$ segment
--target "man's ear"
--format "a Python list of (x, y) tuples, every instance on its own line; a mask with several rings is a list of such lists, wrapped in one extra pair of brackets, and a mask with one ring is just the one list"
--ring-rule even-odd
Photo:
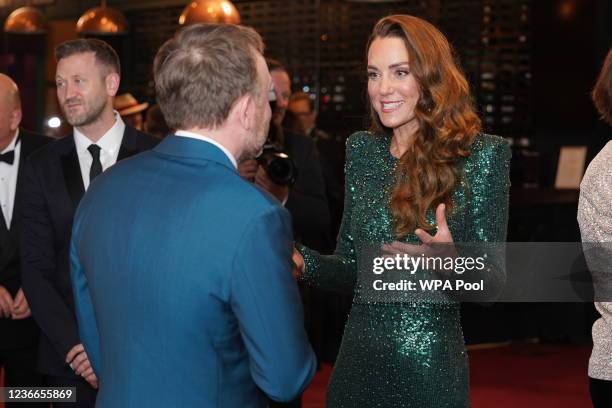
[(236, 115), (237, 121), (243, 129), (247, 130), (251, 130), (255, 125), (256, 115), (256, 110), (255, 101), (253, 97), (249, 92), (241, 97), (237, 100), (232, 108), (232, 113)]
[(107, 94), (114, 97), (117, 93), (119, 88), (120, 81), (120, 77), (118, 73), (112, 72), (105, 77), (105, 83)]
[(16, 130), (19, 126), (22, 119), (22, 110), (19, 108), (15, 108), (11, 113), (9, 126), (12, 131)]

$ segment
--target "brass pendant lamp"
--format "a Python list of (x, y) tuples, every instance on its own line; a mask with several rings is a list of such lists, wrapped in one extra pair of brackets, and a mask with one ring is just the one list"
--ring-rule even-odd
[(101, 5), (98, 7), (92, 8), (84, 12), (77, 22), (76, 30), (79, 35), (93, 34), (96, 35), (118, 35), (127, 34), (129, 25), (126, 18), (120, 11), (106, 6), (106, 0), (101, 0)]
[(48, 29), (46, 16), (38, 9), (30, 6), (30, 2), (28, 1), (26, 6), (16, 9), (6, 18), (4, 25), (4, 31), (6, 32), (18, 34), (38, 34), (45, 33)]
[(205, 22), (215, 23), (240, 24), (240, 17), (238, 11), (231, 1), (227, 0), (193, 0), (184, 9), (179, 18), (179, 24), (182, 25)]

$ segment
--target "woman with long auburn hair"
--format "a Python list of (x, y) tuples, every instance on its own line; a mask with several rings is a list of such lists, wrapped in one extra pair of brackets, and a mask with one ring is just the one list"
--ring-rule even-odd
[(455, 61), (448, 40), (429, 22), (407, 15), (396, 15), (382, 18), (374, 27), (367, 49), (368, 92), (372, 125), (371, 131), (354, 133), (347, 141), (345, 209), (336, 252), (325, 257), (302, 246), (294, 257), (301, 280), (328, 289), (348, 289), (354, 291), (353, 304), (328, 390), (327, 407), (417, 407), (456, 408), (469, 406), (468, 367), (457, 300), (427, 298), (417, 301), (406, 293), (390, 290), (372, 290), (372, 266), (365, 264), (364, 255), (377, 248), (387, 255), (427, 253), (437, 243), (448, 244), (452, 256), (455, 243), (502, 242), (506, 239), (508, 204), (510, 148), (503, 138), (481, 134), (480, 121), (474, 110), (467, 81)]

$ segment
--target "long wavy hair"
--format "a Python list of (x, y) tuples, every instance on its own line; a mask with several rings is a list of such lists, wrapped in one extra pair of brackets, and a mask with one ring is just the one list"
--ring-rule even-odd
[[(415, 228), (433, 229), (433, 225), (429, 224), (426, 217), (427, 210), (436, 208), (440, 203), (446, 204), (447, 213), (453, 209), (452, 194), (460, 179), (459, 158), (469, 156), (469, 148), (481, 129), (481, 123), (474, 109), (467, 80), (455, 60), (452, 48), (442, 33), (431, 24), (419, 18), (407, 15), (393, 15), (380, 19), (373, 29), (367, 48), (368, 52), (372, 42), (378, 38), (395, 37), (403, 40), (409, 56), (410, 71), (419, 86), (420, 96), (414, 112), (418, 127), (413, 143), (401, 157), (397, 167), (397, 181), (392, 193), (390, 206), (394, 218), (396, 235), (400, 237), (414, 232)], [(370, 101), (371, 131), (391, 135), (393, 131), (382, 124)]]

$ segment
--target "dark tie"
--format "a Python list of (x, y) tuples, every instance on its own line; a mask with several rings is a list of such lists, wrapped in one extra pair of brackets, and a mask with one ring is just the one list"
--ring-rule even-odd
[(100, 152), (101, 148), (95, 144), (91, 144), (87, 149), (90, 153), (92, 157), (92, 163), (90, 169), (90, 184), (102, 171), (102, 165), (100, 161)]
[(15, 155), (14, 150), (13, 150), (0, 154), (0, 162), (4, 162), (10, 165), (12, 165), (14, 162), (14, 157)]

